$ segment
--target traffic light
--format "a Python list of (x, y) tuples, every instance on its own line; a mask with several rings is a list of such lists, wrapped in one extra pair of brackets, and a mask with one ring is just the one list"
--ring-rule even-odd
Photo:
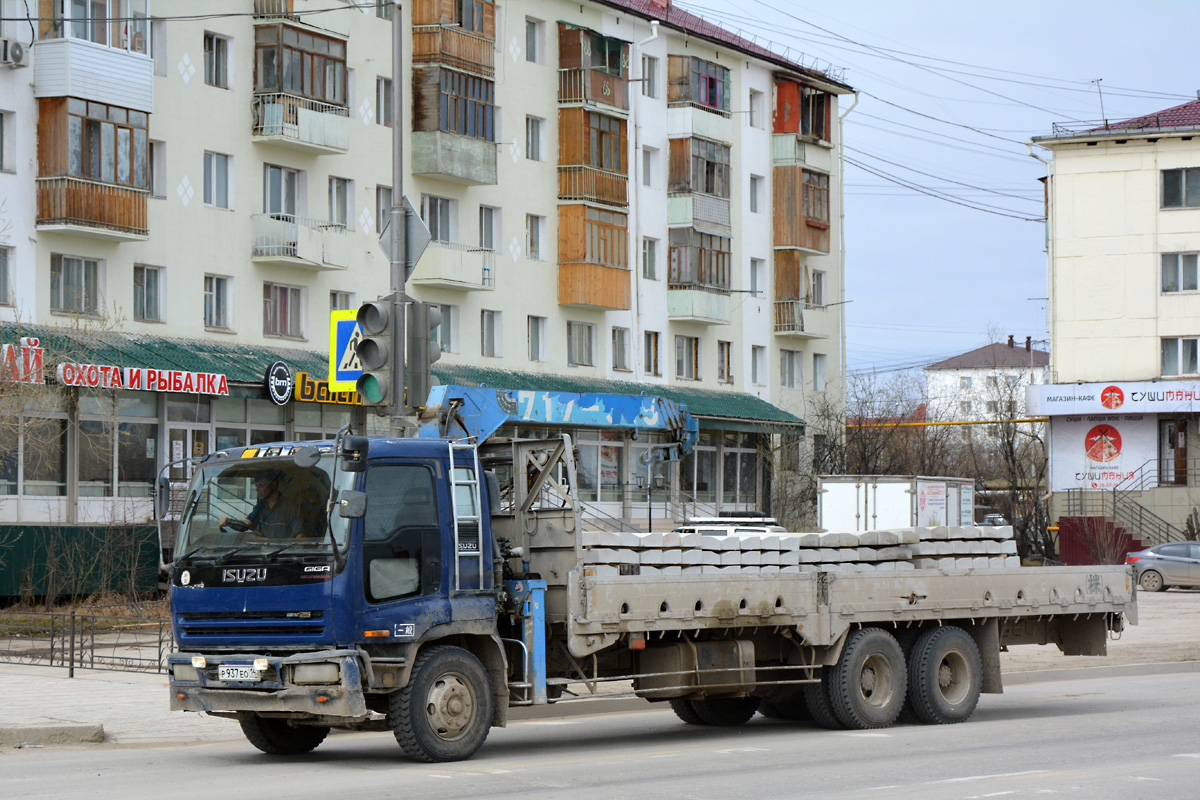
[(442, 314), (439, 305), (413, 301), (408, 307), (407, 320), (407, 402), (410, 407), (424, 408), (431, 388), (437, 383), (430, 373), (431, 365), (441, 357), (440, 343), (432, 333), (442, 324)]
[(392, 301), (391, 296), (372, 301), (363, 302), (357, 313), (356, 319), (363, 335), (357, 344), (357, 353), (363, 371), (357, 382), (356, 388), (364, 406), (391, 406), (393, 397), (393, 376), (394, 328)]

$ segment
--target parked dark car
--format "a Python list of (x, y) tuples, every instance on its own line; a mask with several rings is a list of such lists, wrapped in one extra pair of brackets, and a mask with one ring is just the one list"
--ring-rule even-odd
[(1200, 543), (1192, 542), (1173, 542), (1159, 545), (1127, 555), (1126, 563), (1134, 566), (1136, 580), (1139, 587), (1146, 591), (1162, 591), (1171, 586), (1182, 587), (1200, 586)]

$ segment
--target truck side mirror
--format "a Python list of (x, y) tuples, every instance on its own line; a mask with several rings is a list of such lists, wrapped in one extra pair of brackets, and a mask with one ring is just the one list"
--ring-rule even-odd
[(169, 480), (165, 474), (159, 474), (157, 481), (154, 506), (155, 519), (161, 520), (164, 519), (169, 509), (170, 493), (170, 484)]
[(359, 519), (365, 516), (367, 505), (367, 496), (365, 492), (350, 490), (340, 490), (337, 499), (337, 512), (339, 517), (347, 519)]
[(348, 472), (365, 472), (369, 446), (369, 440), (362, 436), (346, 436), (342, 439), (341, 448), (341, 470)]

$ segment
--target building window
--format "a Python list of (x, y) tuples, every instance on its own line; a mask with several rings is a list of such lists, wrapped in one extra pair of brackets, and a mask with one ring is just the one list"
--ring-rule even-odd
[(376, 203), (377, 229), (381, 234), (390, 221), (390, 217), (392, 202), (392, 189), (388, 186), (376, 186)]
[(960, 413), (964, 415), (970, 415), (972, 408), (972, 403), (969, 401), (960, 401), (959, 406)]
[(787, 388), (797, 388), (801, 385), (802, 371), (799, 351), (780, 350), (780, 386)]
[(629, 360), (629, 329), (622, 327), (612, 327), (612, 365), (614, 370), (625, 371), (630, 371)]
[(525, 155), (528, 160), (537, 161), (543, 161), (543, 138), (544, 120), (531, 116), (526, 116), (526, 146)]
[(657, 259), (658, 240), (650, 237), (643, 238), (642, 254), (643, 278), (650, 280), (658, 280)]
[(528, 342), (528, 357), (530, 361), (537, 362), (545, 361), (547, 357), (546, 350), (546, 332), (547, 318), (537, 316), (529, 316), (527, 320)]
[(763, 103), (764, 93), (754, 90), (749, 90), (748, 107), (749, 125), (754, 128), (763, 128), (765, 123), (765, 116), (763, 112)]
[(14, 299), (12, 289), (10, 266), (12, 248), (0, 246), (0, 305), (6, 306), (10, 306), (14, 305)]
[(481, 314), (481, 355), (485, 357), (502, 357), (502, 312), (493, 310), (482, 309)]
[(389, 20), (393, 20), (393, 10), (394, 6), (392, 0), (379, 0), (376, 4), (376, 14), (378, 18)]
[(229, 195), (229, 168), (230, 156), (211, 152), (204, 152), (204, 203), (209, 206), (226, 209), (230, 208)]
[(439, 304), (439, 309), (441, 313), (441, 321), (439, 325), (431, 334), (431, 339), (438, 342), (442, 352), (457, 352), (457, 329), (458, 307), (447, 304)]
[(711, 112), (728, 115), (730, 110), (729, 105), (730, 72), (728, 68), (697, 58), (685, 56), (669, 56), (668, 104), (691, 105)]
[(567, 326), (567, 336), (568, 364), (572, 366), (590, 366), (594, 364), (593, 355), (594, 324), (568, 321)]
[(700, 380), (699, 350), (700, 342), (699, 337), (692, 337), (675, 335), (676, 378), (682, 380)]
[(147, 54), (148, 37), (146, 0), (75, 0), (69, 3), (46, 3), (42, 5), (41, 38), (58, 38), (64, 35), (131, 52)]
[(765, 260), (752, 258), (750, 262), (750, 292), (752, 297), (762, 297), (765, 284)]
[(643, 147), (642, 152), (642, 184), (646, 187), (653, 188), (654, 184), (655, 163), (657, 159), (657, 149), (652, 147)]
[[(67, 167), (65, 174), (106, 183), (132, 186), (136, 188), (148, 188), (149, 177), (148, 160), (148, 113), (74, 98), (67, 98)], [(44, 175), (64, 174), (54, 165), (48, 164)]]
[(161, 268), (142, 265), (134, 265), (134, 284), (133, 315), (135, 320), (162, 322), (161, 305), (162, 272)]
[(749, 185), (749, 203), (751, 213), (760, 213), (760, 197), (763, 181), (763, 177), (751, 175)]
[(644, 331), (644, 370), (645, 374), (653, 376), (661, 376), (659, 353), (659, 346), (660, 336), (658, 332), (650, 331)]
[(806, 222), (820, 227), (829, 225), (829, 175), (803, 170), (802, 197), (802, 208)]
[(813, 390), (816, 392), (825, 392), (827, 385), (827, 356), (824, 354), (814, 353), (812, 369), (813, 371)]
[(501, 239), (500, 218), (500, 209), (486, 206), (480, 206), (479, 213), (479, 248), (495, 252), (499, 249), (497, 245)]
[(263, 335), (294, 337), (298, 338), (303, 336), (302, 318), (303, 314), (302, 289), (278, 284), (263, 283)]
[(268, 164), (264, 164), (264, 205), (263, 212), (267, 214), (292, 216), (296, 215), (299, 196), (298, 191), (300, 179), (300, 173), (296, 170)]
[(376, 122), (380, 125), (391, 127), (394, 121), (393, 110), (393, 96), (391, 79), (383, 77), (377, 77), (376, 84)]
[(545, 218), (537, 215), (527, 215), (526, 247), (527, 257), (533, 260), (543, 260), (543, 251), (542, 242), (545, 224)]
[(274, 25), (260, 25), (255, 27), (257, 92), (280, 92), (341, 106), (346, 106), (346, 41), (321, 35), (308, 28), (302, 30), (287, 24)]
[(658, 98), (658, 85), (659, 58), (643, 55), (642, 58), (642, 95), (649, 98)]
[(427, 195), (422, 195), (422, 217), (434, 241), (449, 242), (454, 241), (454, 214), (456, 202), (450, 199)]
[(494, 126), (495, 84), (490, 81), (443, 68), (440, 72), (440, 130), (486, 141), (494, 141)]
[(52, 254), (51, 259), (51, 273), (50, 292), (51, 310), (57, 312), (92, 315), (99, 313), (100, 279), (100, 266), (99, 261), (64, 255)]
[(330, 290), (330, 311), (343, 310), (348, 310), (354, 308), (354, 293), (342, 291)]
[(728, 292), (730, 286), (731, 238), (702, 233), (689, 228), (674, 228), (670, 230), (669, 285), (681, 288), (700, 288)]
[(629, 269), (627, 215), (603, 210), (587, 206), (585, 216), (585, 250), (584, 263), (623, 269)]
[(815, 137), (826, 141), (830, 140), (830, 125), (831, 95), (821, 90), (809, 87), (801, 87), (801, 131), (802, 135)]
[(999, 409), (999, 405), (997, 401), (986, 401), (986, 410), (988, 414), (993, 416), (997, 414)]
[(1200, 168), (1189, 168), (1187, 169), (1171, 169), (1162, 171), (1162, 207), (1167, 208), (1200, 206)]
[(229, 47), (228, 39), (222, 36), (206, 32), (203, 39), (204, 49), (204, 80), (207, 85), (223, 88), (228, 88), (229, 84), (228, 77), (228, 53)]
[(229, 319), (230, 301), (229, 292), (231, 279), (223, 276), (206, 275), (204, 279), (204, 323), (207, 328), (229, 328)]
[(5, 112), (0, 112), (0, 171), (9, 169), (7, 158), (11, 147), (6, 141), (7, 132), (13, 127), (8, 119), (10, 115)]
[(752, 373), (751, 380), (754, 385), (766, 385), (766, 379), (767, 351), (765, 346), (752, 346), (751, 351), (751, 361)]
[(1163, 293), (1170, 293), (1186, 291), (1197, 291), (1198, 287), (1197, 267), (1197, 253), (1164, 253), (1161, 257), (1161, 276)]
[(673, 193), (697, 192), (728, 199), (730, 195), (730, 175), (731, 149), (728, 145), (698, 137), (671, 140), (671, 172), (669, 178), (669, 191)]
[(988, 389), (994, 389), (998, 388), (998, 376), (994, 375), (986, 376), (986, 384)]
[(967, 376), (960, 376), (959, 381), (959, 388), (962, 390), (969, 390), (972, 386), (973, 381), (971, 377)]
[(717, 346), (717, 379), (718, 383), (729, 384), (733, 383), (733, 376), (731, 366), (731, 362), (732, 346), (730, 342), (724, 341), (718, 341)]
[(352, 216), (352, 210), (349, 206), (352, 193), (350, 181), (343, 178), (329, 177), (329, 198), (330, 222), (347, 229)]
[(525, 25), (525, 60), (530, 63), (542, 63), (543, 22), (532, 18), (526, 18)]
[(816, 307), (824, 307), (826, 303), (825, 293), (826, 272), (819, 270), (812, 271), (812, 287), (811, 304)]
[(166, 169), (166, 143), (159, 141), (150, 141), (148, 161), (149, 171), (149, 184), (150, 196), (161, 199), (165, 199), (167, 182)]
[(1198, 355), (1197, 338), (1172, 338), (1162, 338), (1161, 344), (1162, 360), (1162, 376), (1167, 377), (1200, 374), (1200, 361)]

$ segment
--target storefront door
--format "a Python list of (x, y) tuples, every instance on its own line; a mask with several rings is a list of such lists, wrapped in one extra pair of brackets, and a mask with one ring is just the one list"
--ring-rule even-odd
[[(209, 454), (210, 429), (207, 425), (201, 428), (173, 426), (168, 429), (168, 460), (173, 463), (181, 460), (198, 458)], [(190, 463), (186, 464), (177, 464), (170, 469), (170, 482), (175, 483), (185, 483), (191, 479), (192, 471)]]
[(1185, 485), (1187, 481), (1187, 419), (1168, 419), (1160, 420), (1159, 485)]

